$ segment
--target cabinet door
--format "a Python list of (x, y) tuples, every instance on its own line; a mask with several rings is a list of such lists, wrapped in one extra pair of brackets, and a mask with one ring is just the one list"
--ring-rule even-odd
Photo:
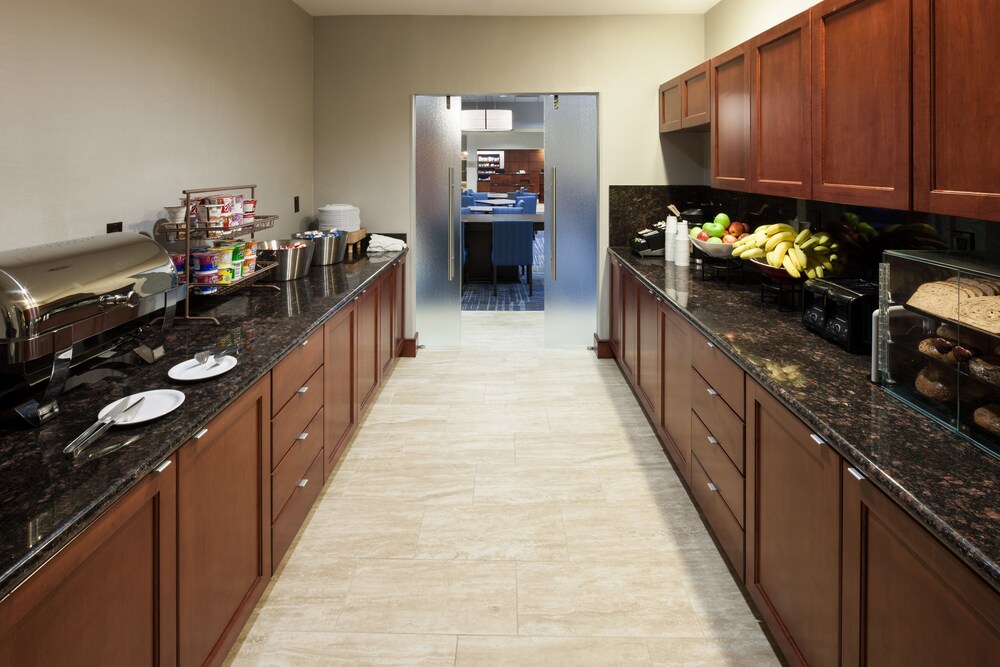
[(637, 354), (638, 336), (637, 329), (638, 323), (637, 282), (627, 271), (622, 270), (622, 352), (621, 361), (626, 377), (630, 382), (634, 382), (637, 365), (638, 352)]
[(844, 476), (843, 565), (843, 665), (994, 665), (1000, 653), (1000, 595), (885, 495), (865, 479), (859, 480), (848, 467)]
[(905, 209), (910, 206), (910, 0), (825, 0), (811, 8), (813, 129), (813, 195), (815, 199), (870, 206)]
[(1000, 142), (1000, 108), (995, 91), (995, 55), (991, 43), (1000, 29), (1000, 11), (995, 0), (966, 0), (958, 3), (927, 0), (914, 0), (913, 7), (914, 208), (921, 211), (1000, 221), (1000, 152), (996, 148)]
[(271, 571), (270, 427), (270, 378), (270, 374), (247, 390), (177, 452), (178, 476), (177, 517), (179, 665), (195, 665), (221, 661), (234, 642), (269, 580)]
[(747, 44), (743, 43), (711, 60), (711, 106), (712, 186), (716, 188), (745, 191), (750, 191), (750, 88), (747, 58)]
[(751, 93), (751, 139), (752, 145), (751, 186), (752, 192), (808, 199), (812, 193), (811, 99), (810, 76), (810, 26), (808, 10), (752, 39), (749, 53)]
[(615, 358), (621, 360), (622, 348), (621, 350), (622, 313), (621, 290), (622, 271), (617, 260), (612, 259), (609, 262), (610, 268), (610, 342)]
[(404, 320), (406, 292), (405, 287), (406, 264), (405, 257), (395, 264), (394, 271), (395, 295), (393, 316), (394, 354), (397, 358), (401, 354), (405, 333)]
[(86, 665), (170, 665), (176, 663), (176, 558), (175, 543), (176, 519), (176, 467), (167, 462), (160, 472), (151, 473), (0, 603), (0, 664), (13, 666)]
[(324, 442), (325, 458), (324, 476), (329, 476), (356, 427), (358, 416), (357, 383), (357, 312), (353, 301), (332, 317), (325, 325), (325, 407)]
[(358, 337), (358, 394), (360, 398), (360, 407), (363, 409), (371, 398), (379, 383), (379, 287), (377, 282), (363, 291), (357, 299)]
[(757, 384), (748, 382), (747, 405), (746, 585), (759, 610), (789, 662), (818, 666), (835, 665), (839, 662), (840, 524), (840, 459), (838, 454), (810, 431), (797, 417)]
[(658, 425), (661, 410), (660, 379), (660, 352), (661, 346), (659, 325), (660, 315), (659, 302), (651, 289), (639, 284), (637, 301), (638, 319), (638, 350), (636, 388), (653, 423)]
[(378, 327), (379, 349), (379, 377), (388, 370), (394, 358), (393, 337), (393, 314), (395, 306), (395, 282), (392, 270), (379, 280), (379, 308)]
[(667, 445), (676, 466), (686, 480), (690, 481), (691, 467), (691, 346), (692, 330), (686, 322), (666, 305), (661, 305), (663, 333), (662, 368), (663, 401), (662, 418), (662, 425), (667, 436)]
[(710, 122), (709, 62), (705, 62), (683, 74), (680, 78), (681, 104), (681, 123), (683, 129), (702, 128)]
[(675, 131), (681, 129), (681, 78), (677, 77), (659, 86), (659, 129), (660, 133)]

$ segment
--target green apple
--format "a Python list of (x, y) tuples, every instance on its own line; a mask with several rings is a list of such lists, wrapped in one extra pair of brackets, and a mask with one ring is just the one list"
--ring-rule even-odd
[(727, 232), (728, 221), (725, 225), (717, 221), (713, 221), (703, 225), (703, 230), (712, 237), (721, 237)]
[(691, 228), (689, 232), (689, 236), (692, 238), (696, 238), (698, 235), (702, 230), (702, 228), (698, 226), (696, 226)]
[(728, 228), (730, 224), (730, 219), (728, 215), (724, 213), (720, 213), (714, 218), (714, 222)]
[(721, 238), (717, 236), (713, 236), (708, 239), (707, 243), (712, 244), (722, 244), (723, 242)]

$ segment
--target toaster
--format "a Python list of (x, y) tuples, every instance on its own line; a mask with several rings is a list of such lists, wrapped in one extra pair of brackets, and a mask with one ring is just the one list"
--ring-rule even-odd
[(803, 323), (806, 328), (841, 346), (851, 353), (870, 354), (872, 343), (872, 314), (878, 307), (878, 285), (865, 280), (854, 278), (827, 278), (810, 280), (805, 283), (803, 293)]
[(636, 236), (631, 240), (630, 245), (632, 251), (641, 256), (665, 256), (666, 228), (666, 222), (662, 221), (654, 224), (652, 228), (643, 229), (636, 233)]

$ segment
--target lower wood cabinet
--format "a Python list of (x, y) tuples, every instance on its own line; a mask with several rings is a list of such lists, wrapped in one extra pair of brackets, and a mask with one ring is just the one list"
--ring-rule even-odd
[(379, 383), (380, 368), (379, 359), (380, 348), (379, 343), (379, 287), (377, 282), (364, 290), (355, 301), (357, 312), (357, 382), (360, 407), (364, 408), (372, 397)]
[(405, 334), (405, 311), (406, 289), (406, 264), (405, 257), (397, 262), (393, 267), (390, 280), (394, 282), (394, 298), (393, 321), (392, 325), (394, 357), (401, 357)]
[(843, 620), (842, 665), (895, 665), (920, 666), (997, 664), (1000, 654), (1000, 595), (891, 500), (846, 464), (843, 479)]
[(613, 258), (609, 260), (610, 274), (609, 284), (610, 298), (610, 343), (612, 352), (616, 359), (621, 360), (622, 356), (622, 296), (621, 291), (623, 275), (623, 271), (618, 261)]
[(757, 383), (748, 381), (746, 399), (746, 587), (788, 661), (817, 666), (839, 664), (840, 516), (841, 460), (838, 454)]
[(691, 470), (691, 394), (690, 390), (691, 366), (691, 344), (696, 335), (689, 325), (666, 304), (660, 304), (662, 333), (662, 370), (663, 404), (661, 423), (666, 436), (664, 443), (682, 477), (690, 482)]
[(324, 326), (325, 346), (325, 376), (324, 477), (328, 477), (336, 465), (357, 425), (359, 410), (357, 376), (357, 315), (356, 302), (351, 302), (331, 318)]
[(395, 349), (393, 343), (393, 323), (395, 307), (395, 284), (394, 277), (391, 272), (379, 280), (379, 305), (378, 328), (379, 372), (379, 377), (389, 369), (395, 356)]
[(178, 665), (221, 664), (271, 577), (270, 378), (269, 374), (246, 391), (177, 451), (177, 557)]
[(619, 358), (619, 363), (627, 379), (631, 382), (635, 383), (638, 355), (638, 336), (637, 331), (638, 323), (638, 281), (629, 273), (622, 270), (621, 291), (621, 354)]
[(660, 333), (660, 302), (650, 289), (638, 285), (637, 300), (638, 324), (637, 328), (638, 344), (636, 367), (636, 385), (639, 397), (654, 424), (660, 424), (661, 400), (661, 349), (662, 345)]
[(174, 665), (177, 659), (176, 566), (176, 466), (167, 461), (144, 479), (0, 603), (0, 665), (18, 666), (79, 665)]

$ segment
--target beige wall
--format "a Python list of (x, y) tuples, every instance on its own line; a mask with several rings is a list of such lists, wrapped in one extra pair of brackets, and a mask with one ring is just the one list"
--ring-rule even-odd
[(304, 214), (312, 211), (313, 20), (290, 0), (172, 0), (168, 3), (125, 0), (5, 0), (0, 16), (0, 194), (6, 245), (16, 247), (104, 233), (106, 223), (121, 220), (128, 231), (151, 230), (164, 205), (175, 203), (181, 189), (257, 182), (261, 210), (283, 216), (274, 235), (299, 229), (301, 215), (292, 214), (292, 196), (301, 195)]
[(817, 0), (722, 0), (705, 14), (705, 58), (709, 59), (816, 4)]
[[(371, 231), (412, 231), (413, 211), (410, 173), (412, 160), (412, 95), (420, 94), (587, 92), (599, 93), (600, 215), (599, 266), (603, 267), (607, 235), (607, 186), (614, 184), (666, 184), (669, 167), (672, 182), (702, 182), (702, 168), (685, 159), (680, 166), (668, 165), (658, 137), (657, 86), (668, 78), (704, 60), (704, 21), (700, 15), (541, 18), (497, 17), (329, 17), (316, 19), (315, 100), (315, 201), (349, 203), (360, 206), (363, 222)], [(481, 56), (470, 60), (467, 46), (471, 41)]]

